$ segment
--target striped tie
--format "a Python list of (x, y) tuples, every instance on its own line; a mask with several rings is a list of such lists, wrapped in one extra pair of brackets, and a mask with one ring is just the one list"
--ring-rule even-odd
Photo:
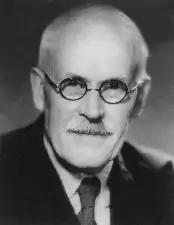
[(98, 178), (94, 177), (95, 178), (84, 178), (82, 181), (80, 186), (79, 187), (78, 192), (80, 197), (81, 203), (81, 210), (78, 215), (79, 220), (81, 224), (82, 225), (96, 225), (96, 223), (94, 219), (94, 212), (95, 200), (99, 192), (100, 188), (100, 182)]

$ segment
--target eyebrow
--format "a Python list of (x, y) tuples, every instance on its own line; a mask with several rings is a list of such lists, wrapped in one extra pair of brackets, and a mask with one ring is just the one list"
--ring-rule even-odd
[[(119, 80), (125, 83), (126, 84), (128, 84), (129, 80), (128, 78), (121, 76), (119, 77), (110, 77), (107, 79), (101, 80), (103, 81), (98, 81), (98, 85), (100, 83), (102, 83), (109, 80)], [(91, 80), (88, 79), (84, 77), (77, 74), (69, 73), (67, 74), (67, 78), (71, 78), (72, 77), (73, 78), (82, 79), (87, 83), (91, 83)]]
[(90, 83), (90, 80), (84, 77), (77, 74), (69, 73), (68, 73), (66, 77), (68, 78), (72, 78), (83, 79), (86, 83)]

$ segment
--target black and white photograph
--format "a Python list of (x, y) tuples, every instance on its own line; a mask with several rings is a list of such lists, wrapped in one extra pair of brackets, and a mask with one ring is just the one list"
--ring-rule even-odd
[(0, 189), (0, 225), (174, 225), (174, 2), (170, 0), (0, 0), (0, 7)]

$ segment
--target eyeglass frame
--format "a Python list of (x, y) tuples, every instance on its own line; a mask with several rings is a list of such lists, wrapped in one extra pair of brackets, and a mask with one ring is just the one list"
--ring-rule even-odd
[[(128, 90), (128, 86), (122, 81), (118, 79), (110, 79), (102, 82), (102, 83), (99, 88), (93, 89), (87, 87), (87, 83), (86, 82), (83, 78), (79, 78), (83, 83), (85, 85), (85, 89), (86, 89), (83, 95), (76, 99), (70, 99), (68, 98), (64, 95), (63, 94), (60, 87), (61, 87), (61, 84), (67, 80), (72, 79), (74, 79), (74, 77), (69, 77), (64, 79), (58, 84), (57, 84), (51, 79), (49, 75), (38, 68), (37, 67), (33, 67), (34, 72), (38, 73), (37, 72), (37, 70), (38, 70), (43, 73), (47, 81), (51, 87), (52, 87), (55, 92), (60, 94), (64, 99), (71, 101), (75, 101), (79, 100), (85, 96), (88, 91), (98, 91), (100, 96), (103, 100), (105, 102), (109, 104), (116, 104), (120, 103), (129, 95), (138, 88), (141, 84), (142, 83), (138, 83), (130, 90)], [(123, 98), (117, 102), (114, 102), (114, 103), (106, 101), (104, 97), (102, 96), (101, 91), (102, 86), (106, 83), (108, 83), (113, 80), (118, 81), (120, 83), (125, 87), (125, 94)]]

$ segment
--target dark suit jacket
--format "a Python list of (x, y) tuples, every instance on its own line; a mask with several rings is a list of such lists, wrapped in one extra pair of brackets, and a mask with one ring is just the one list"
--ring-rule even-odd
[[(0, 224), (5, 225), (54, 225), (79, 225), (78, 220), (66, 195), (64, 189), (60, 180), (48, 157), (47, 153), (43, 145), (43, 117), (41, 117), (35, 122), (27, 127), (2, 136), (0, 139), (0, 215)], [(121, 225), (157, 225), (162, 224), (166, 225), (174, 225), (174, 179), (172, 162), (170, 162), (172, 158), (166, 157), (164, 161), (162, 156), (158, 161), (158, 154), (154, 153), (147, 154), (129, 143), (125, 142), (119, 155), (115, 158), (113, 167), (108, 180), (111, 196), (111, 203), (110, 207), (112, 224)]]

